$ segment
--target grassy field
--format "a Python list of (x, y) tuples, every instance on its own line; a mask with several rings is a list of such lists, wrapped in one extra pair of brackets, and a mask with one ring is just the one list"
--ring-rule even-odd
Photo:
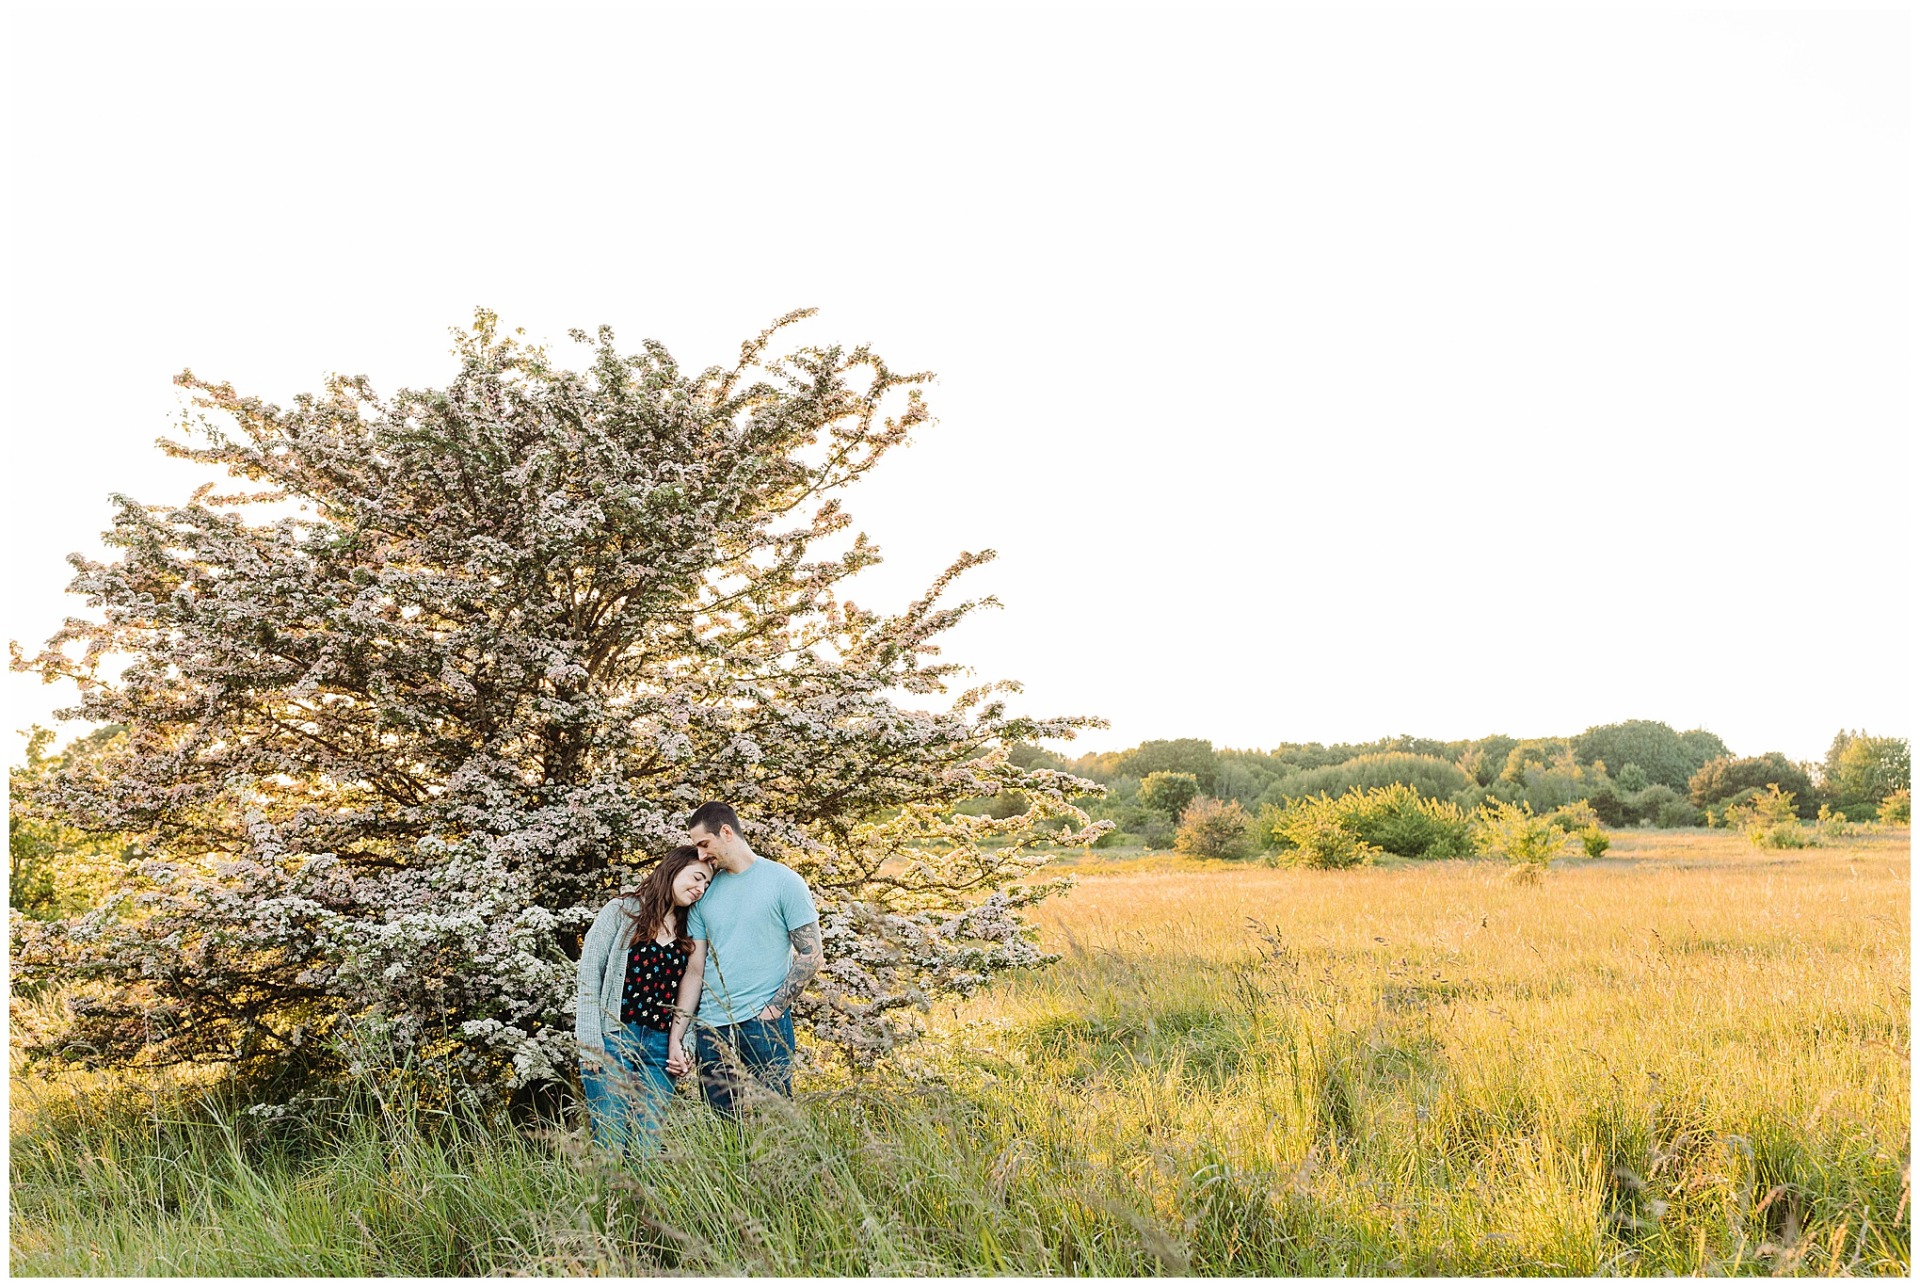
[(669, 1123), (669, 1156), (628, 1170), (597, 1162), (565, 1131), (484, 1130), (425, 1113), (390, 1086), (365, 1086), (323, 1115), (279, 1124), (242, 1115), (185, 1086), (77, 1076), (12, 1082), (11, 1267), (16, 1274), (922, 1273), (1498, 1274), (1907, 1273), (1909, 1253), (1909, 834), (1883, 831), (1824, 849), (1765, 854), (1724, 833), (1619, 832), (1606, 859), (1566, 863), (1536, 887), (1507, 882), (1497, 864), (1447, 863), (1318, 873), (1166, 858), (1077, 859), (1080, 887), (1039, 914), (1058, 963), (930, 1016), (931, 1035), (902, 1066), (856, 1080), (821, 1069), (802, 1077), (800, 1102), (739, 1133), (689, 1103)]

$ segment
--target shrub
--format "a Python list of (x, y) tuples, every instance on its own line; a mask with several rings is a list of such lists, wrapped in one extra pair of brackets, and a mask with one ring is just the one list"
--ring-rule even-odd
[(1322, 795), (1297, 802), (1284, 811), (1279, 825), (1283, 843), (1298, 864), (1319, 869), (1342, 869), (1369, 863), (1382, 852), (1380, 848), (1363, 840), (1342, 824), (1337, 801)]
[(1323, 818), (1341, 829), (1367, 850), (1423, 859), (1443, 859), (1470, 856), (1475, 852), (1470, 816), (1454, 803), (1429, 799), (1411, 786), (1399, 783), (1368, 790), (1352, 790), (1337, 798), (1322, 794), (1281, 806), (1265, 805), (1256, 824), (1255, 838), (1268, 846), (1293, 847), (1302, 828), (1316, 829)]
[(1546, 817), (1536, 815), (1526, 803), (1517, 804), (1490, 800), (1481, 810), (1476, 820), (1476, 837), (1481, 848), (1490, 855), (1506, 858), (1516, 877), (1523, 880), (1537, 880), (1564, 848), (1568, 835)]
[(1585, 853), (1590, 857), (1596, 858), (1602, 856), (1610, 846), (1610, 839), (1602, 829), (1596, 826), (1581, 832), (1581, 839)]
[(1891, 793), (1882, 800), (1877, 811), (1879, 820), (1889, 825), (1910, 825), (1910, 788), (1903, 788)]
[(1193, 800), (1183, 812), (1175, 836), (1175, 845), (1180, 852), (1200, 857), (1239, 858), (1246, 857), (1251, 845), (1253, 820), (1237, 801), (1222, 801), (1208, 796)]
[(1802, 849), (1817, 846), (1818, 840), (1815, 835), (1796, 820), (1767, 827), (1751, 827), (1746, 830), (1748, 838), (1756, 847), (1771, 849)]
[(1250, 835), (1254, 848), (1263, 852), (1290, 848), (1292, 843), (1285, 834), (1285, 823), (1292, 807), (1269, 802), (1261, 805), (1255, 817)]
[(1129, 830), (1136, 836), (1139, 844), (1148, 849), (1166, 849), (1173, 845), (1176, 833), (1175, 821), (1156, 813), (1149, 813), (1146, 820)]
[(1622, 799), (1624, 810), (1634, 823), (1652, 822), (1664, 806), (1683, 800), (1683, 796), (1671, 787), (1656, 783), (1640, 791), (1626, 794)]
[(1444, 859), (1469, 856), (1475, 852), (1470, 817), (1454, 803), (1426, 798), (1408, 784), (1394, 784), (1362, 792), (1352, 792), (1335, 802), (1343, 824), (1364, 842), (1397, 855), (1426, 859)]
[(1749, 806), (1756, 797), (1764, 794), (1760, 788), (1745, 788), (1734, 795), (1721, 800), (1716, 805), (1708, 806), (1705, 811), (1710, 826), (1737, 828), (1736, 815)]
[(1819, 806), (1817, 818), (1820, 836), (1829, 840), (1843, 839), (1857, 834), (1859, 827), (1841, 810), (1836, 810), (1824, 803)]
[(1292, 773), (1276, 781), (1263, 796), (1264, 801), (1280, 803), (1323, 794), (1337, 798), (1350, 792), (1400, 784), (1409, 785), (1430, 798), (1445, 799), (1472, 784), (1472, 779), (1455, 765), (1437, 757), (1400, 752), (1360, 755), (1339, 764)]
[(1776, 788), (1800, 801), (1799, 816), (1810, 818), (1814, 815), (1812, 783), (1805, 769), (1789, 760), (1780, 752), (1769, 752), (1760, 756), (1742, 758), (1720, 757), (1707, 763), (1688, 780), (1688, 790), (1693, 803), (1701, 808), (1713, 807), (1720, 813), (1746, 802), (1767, 788)]
[(1656, 827), (1665, 828), (1698, 827), (1706, 821), (1706, 815), (1687, 801), (1676, 797), (1671, 800), (1660, 804), (1651, 820)]
[(1587, 797), (1587, 802), (1603, 825), (1617, 828), (1631, 825), (1642, 819), (1635, 805), (1636, 793), (1623, 793), (1618, 782), (1603, 779), (1597, 783)]
[(1727, 816), (1728, 826), (1742, 831), (1750, 842), (1760, 849), (1798, 849), (1812, 847), (1818, 839), (1799, 823), (1793, 793), (1784, 791), (1776, 784), (1770, 784), (1766, 792), (1756, 794), (1746, 802), (1730, 809)]
[(1566, 834), (1581, 834), (1602, 824), (1596, 812), (1585, 800), (1560, 806), (1545, 815), (1547, 820)]
[(1702, 815), (1677, 792), (1664, 784), (1656, 783), (1634, 792), (1623, 791), (1617, 781), (1601, 778), (1594, 786), (1586, 801), (1603, 827), (1617, 828), (1641, 824), (1669, 827), (1698, 825)]
[(1170, 818), (1177, 818), (1201, 792), (1201, 785), (1194, 774), (1182, 772), (1156, 771), (1148, 774), (1142, 779), (1138, 795), (1139, 802), (1145, 807), (1156, 810)]

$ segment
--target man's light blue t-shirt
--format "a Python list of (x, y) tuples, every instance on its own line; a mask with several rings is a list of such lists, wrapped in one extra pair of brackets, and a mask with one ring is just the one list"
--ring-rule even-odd
[(818, 915), (805, 881), (794, 871), (770, 859), (759, 857), (743, 872), (716, 871), (708, 889), (688, 917), (688, 937), (707, 944), (702, 996), (697, 1015), (699, 1021), (714, 1027), (753, 1020), (767, 1006), (788, 974), (793, 954), (789, 938), (792, 930), (817, 922)]

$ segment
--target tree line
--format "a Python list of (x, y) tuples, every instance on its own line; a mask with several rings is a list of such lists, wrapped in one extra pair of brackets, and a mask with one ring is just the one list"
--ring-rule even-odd
[[(1066, 757), (1032, 745), (1015, 748), (1012, 759), (1025, 767), (1057, 769), (1101, 784), (1106, 794), (1077, 801), (1092, 817), (1115, 823), (1099, 845), (1173, 845), (1181, 818), (1199, 801), (1236, 806), (1249, 818), (1317, 796), (1334, 798), (1398, 785), (1470, 813), (1489, 803), (1517, 806), (1543, 816), (1584, 802), (1602, 826), (1719, 827), (1774, 789), (1791, 795), (1798, 816), (1812, 820), (1822, 811), (1857, 822), (1886, 815), (1903, 820), (1910, 787), (1910, 751), (1907, 739), (1840, 729), (1822, 761), (1798, 762), (1778, 751), (1738, 757), (1715, 733), (1701, 729), (1678, 731), (1661, 721), (1633, 720), (1595, 726), (1573, 736), (1517, 738), (1501, 734), (1451, 741), (1404, 735), (1362, 743), (1287, 742), (1268, 750), (1219, 748), (1200, 738), (1150, 740), (1125, 750)], [(1024, 811), (1027, 802), (1015, 792), (971, 803), (981, 813), (1004, 818)]]

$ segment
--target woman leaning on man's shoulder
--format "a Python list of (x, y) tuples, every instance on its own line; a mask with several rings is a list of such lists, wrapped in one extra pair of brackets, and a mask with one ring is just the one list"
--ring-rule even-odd
[(679, 846), (668, 853), (635, 889), (615, 897), (602, 908), (585, 937), (578, 966), (575, 1031), (581, 1048), (582, 1085), (597, 1145), (643, 1155), (656, 1150), (659, 1127), (673, 1092), (673, 1079), (689, 1071), (686, 1032), (700, 997), (704, 948), (687, 936), (687, 911), (704, 894), (714, 871), (693, 846)]

